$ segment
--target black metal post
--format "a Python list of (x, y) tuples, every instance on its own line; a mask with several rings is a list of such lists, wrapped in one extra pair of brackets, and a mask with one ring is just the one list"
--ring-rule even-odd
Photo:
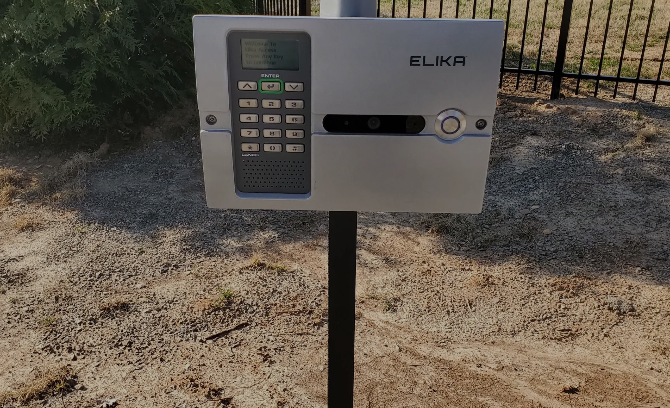
[(353, 211), (330, 211), (329, 216), (328, 279), (328, 408), (353, 408), (354, 374), (355, 301), (356, 265), (357, 213)]
[(298, 10), (299, 14), (299, 16), (308, 16), (311, 14), (311, 10), (309, 9), (310, 5), (310, 1), (308, 0), (299, 0)]
[(554, 69), (554, 74), (552, 84), (551, 99), (558, 99), (560, 95), (562, 81), (565, 62), (566, 53), (571, 17), (573, 6), (573, 0), (565, 0), (564, 2), (558, 46), (556, 57), (556, 63)]

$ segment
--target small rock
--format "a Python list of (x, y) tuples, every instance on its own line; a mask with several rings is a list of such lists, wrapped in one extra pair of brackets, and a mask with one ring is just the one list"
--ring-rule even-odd
[(540, 206), (538, 205), (534, 205), (530, 207), (531, 210), (535, 210), (540, 208)]
[(187, 364), (185, 365), (184, 370), (189, 370), (191, 366), (190, 362), (189, 364)]
[(553, 232), (549, 229), (545, 229), (544, 231), (543, 229), (543, 234), (546, 235), (548, 235), (552, 233)]
[(13, 198), (12, 203), (15, 204), (19, 203), (23, 201), (24, 200), (20, 199), (16, 198), (18, 199), (14, 199)]
[(143, 289), (145, 286), (145, 284), (143, 283), (138, 283), (136, 286), (137, 289)]
[(71, 361), (75, 361), (77, 360), (77, 356), (76, 355), (72, 353), (73, 354), (68, 354), (67, 356), (67, 360)]
[(73, 387), (77, 390), (83, 391), (87, 389), (86, 388), (84, 385), (80, 384), (77, 384)]
[(547, 109), (552, 109), (555, 107), (551, 104), (548, 103), (544, 105), (544, 108)]

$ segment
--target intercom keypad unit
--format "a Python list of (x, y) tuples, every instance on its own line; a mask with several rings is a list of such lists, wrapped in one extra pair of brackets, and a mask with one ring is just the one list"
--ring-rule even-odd
[(273, 16), (200, 15), (193, 18), (195, 60), (204, 175), (207, 203), (211, 208), (350, 211), (396, 211), (454, 213), (476, 213), (482, 209), (490, 153), (505, 22), (498, 20), (281, 17)]
[(311, 184), (311, 83), (310, 38), (308, 34), (300, 32), (231, 31), (228, 35), (229, 90), (233, 139), (235, 183), (237, 190), (243, 193), (263, 193), (304, 194), (309, 193)]

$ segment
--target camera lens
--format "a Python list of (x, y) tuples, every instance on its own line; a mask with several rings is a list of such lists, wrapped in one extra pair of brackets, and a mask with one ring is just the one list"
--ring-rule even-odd
[(375, 130), (379, 128), (381, 124), (381, 122), (379, 118), (377, 117), (370, 117), (367, 122), (368, 127), (372, 130)]

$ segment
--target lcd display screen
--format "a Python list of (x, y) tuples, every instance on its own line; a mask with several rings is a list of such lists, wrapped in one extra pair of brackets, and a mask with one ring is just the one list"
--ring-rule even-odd
[(242, 59), (242, 69), (288, 70), (295, 71), (299, 70), (299, 53), (297, 40), (246, 39), (241, 39)]

